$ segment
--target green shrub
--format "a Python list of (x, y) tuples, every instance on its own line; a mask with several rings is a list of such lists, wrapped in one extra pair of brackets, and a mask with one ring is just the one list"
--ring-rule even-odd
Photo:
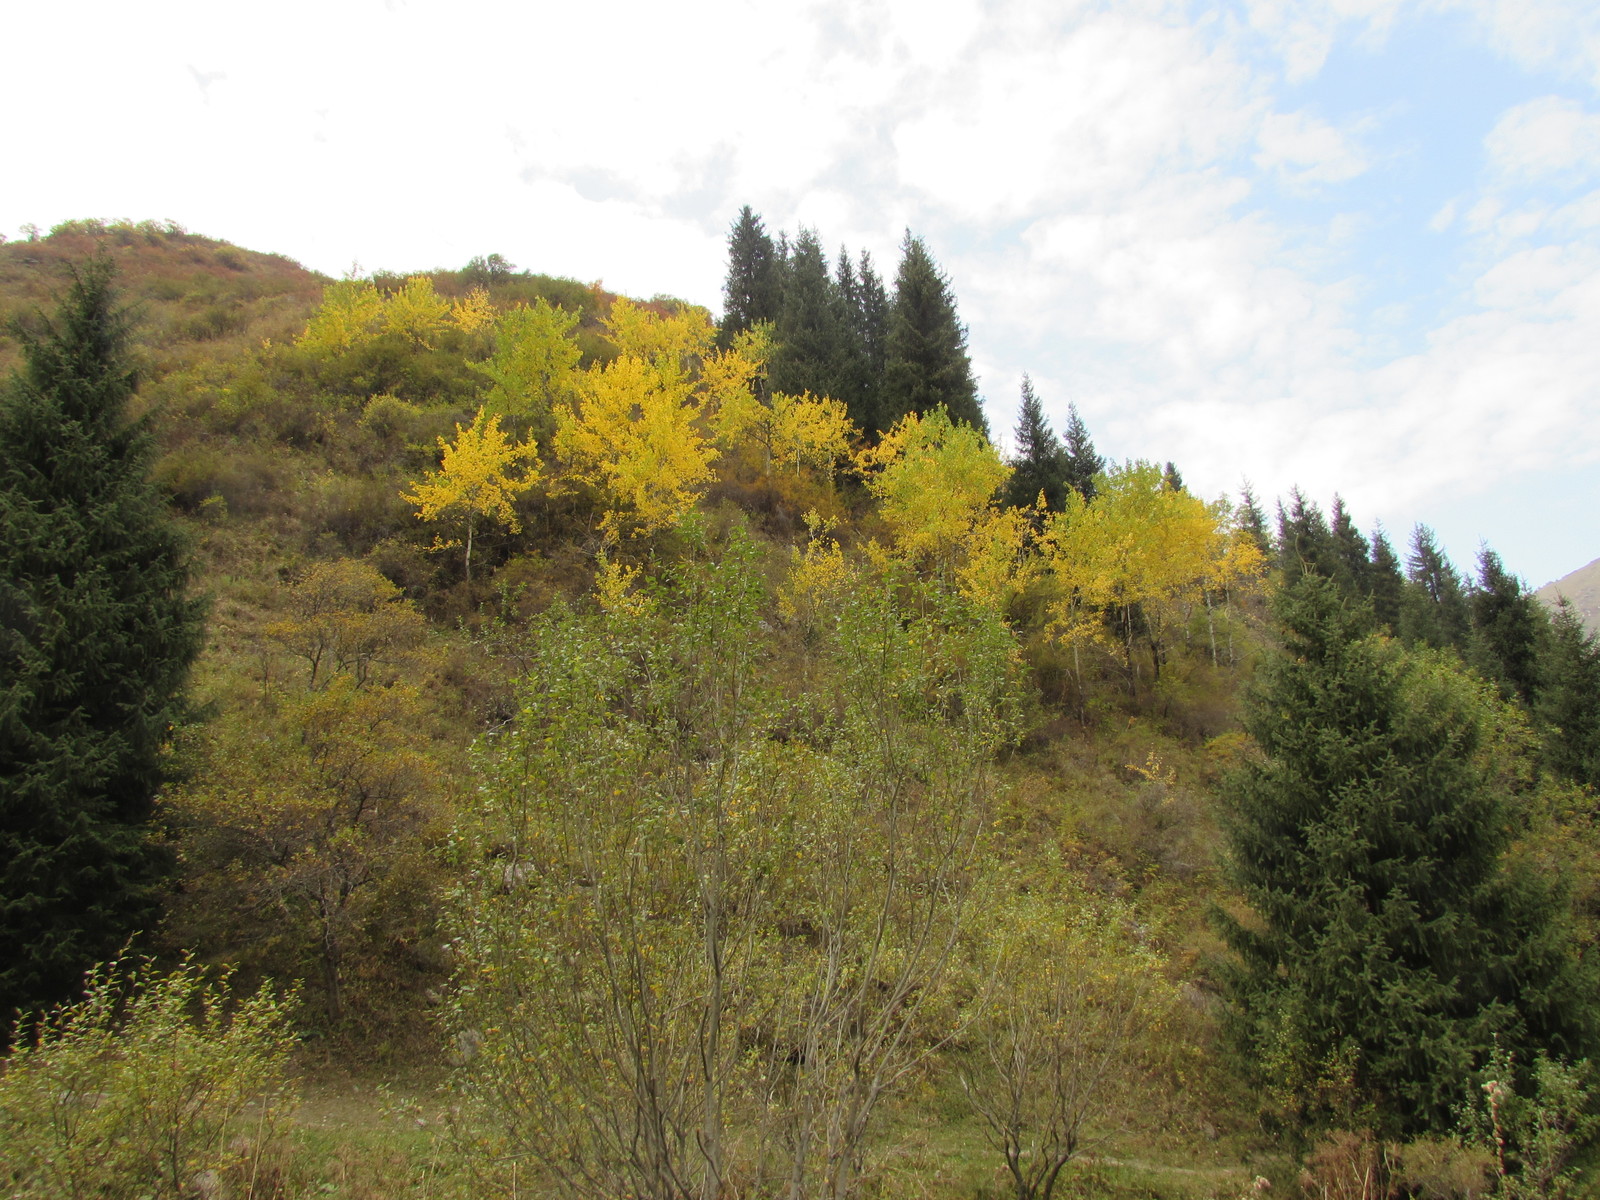
[(250, 1194), (253, 1171), (289, 1113), (283, 1073), (291, 1041), (289, 1000), (263, 990), (231, 1006), (227, 972), (208, 982), (204, 968), (187, 960), (170, 974), (159, 974), (150, 963), (113, 962), (90, 971), (83, 1001), (54, 1010), (17, 1042), (0, 1078), (0, 1188), (10, 1200), (132, 1200), (136, 1197), (168, 1200), (216, 1189), (231, 1175), (240, 1185), (233, 1194)]

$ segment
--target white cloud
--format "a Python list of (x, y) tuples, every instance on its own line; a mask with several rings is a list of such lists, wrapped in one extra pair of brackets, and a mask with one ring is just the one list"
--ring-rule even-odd
[(1555, 96), (1546, 96), (1517, 105), (1505, 112), (1484, 140), (1492, 169), (1506, 181), (1528, 183), (1583, 181), (1600, 173), (1600, 114), (1587, 112), (1578, 102)]
[(1270, 113), (1263, 120), (1258, 136), (1259, 152), (1255, 157), (1256, 164), (1264, 170), (1277, 172), (1291, 184), (1300, 187), (1324, 183), (1340, 183), (1353, 179), (1367, 170), (1368, 162), (1364, 153), (1347, 135), (1326, 122), (1303, 112)]

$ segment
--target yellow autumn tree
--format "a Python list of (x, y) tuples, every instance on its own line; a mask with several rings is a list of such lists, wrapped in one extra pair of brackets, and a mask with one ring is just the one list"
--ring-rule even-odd
[(1070, 492), (1065, 510), (1049, 518), (1042, 540), (1044, 561), (1053, 578), (1056, 597), (1051, 606), (1052, 631), (1067, 645), (1101, 644), (1120, 648), (1131, 694), (1137, 694), (1140, 640), (1148, 645), (1152, 677), (1158, 680), (1174, 628), (1207, 602), (1209, 594), (1258, 579), (1262, 565), (1260, 553), (1232, 524), (1224, 506), (1209, 506), (1189, 492), (1166, 485), (1161, 468), (1148, 462), (1129, 462), (1098, 477), (1094, 501)]
[(466, 296), (452, 303), (450, 309), (450, 321), (462, 332), (470, 335), (493, 324), (495, 320), (495, 313), (487, 291), (482, 288), (472, 288)]
[(580, 314), (550, 304), (541, 297), (532, 305), (518, 305), (502, 314), (493, 324), (494, 351), (488, 359), (469, 365), (490, 380), (491, 386), (484, 402), (488, 411), (528, 422), (538, 436), (549, 436), (553, 407), (569, 403), (575, 397), (580, 350), (573, 336)]
[(571, 481), (596, 488), (608, 509), (601, 522), (608, 535), (652, 533), (676, 524), (716, 476), (714, 465), (720, 453), (712, 434), (719, 413), (742, 404), (765, 361), (765, 344), (751, 338), (719, 353), (714, 346), (715, 329), (704, 309), (687, 306), (665, 313), (618, 298), (607, 321), (608, 336), (620, 351), (619, 358), (576, 375), (574, 400), (556, 406), (554, 447)]
[(971, 597), (997, 607), (1019, 583), (1027, 565), (1025, 550), (1029, 523), (1021, 510), (1001, 510), (996, 503), (997, 492), (1012, 471), (978, 430), (952, 421), (941, 406), (925, 414), (909, 413), (880, 442), (860, 455), (860, 465), (868, 474), (868, 488), (879, 501), (879, 514), (893, 530), (897, 554), (913, 564), (928, 566)]
[(408, 278), (404, 285), (384, 302), (382, 310), (382, 326), (385, 332), (395, 333), (424, 348), (433, 348), (434, 340), (452, 325), (452, 307), (449, 301), (438, 295), (430, 277), (419, 275)]
[[(464, 527), (465, 575), (470, 580), (474, 535), (480, 519), (505, 525), (514, 533), (521, 531), (513, 500), (536, 483), (540, 475), (535, 465), (536, 443), (512, 443), (499, 424), (500, 418), (480, 407), (471, 426), (457, 425), (455, 442), (439, 437), (442, 459), (440, 471), (429, 473), (400, 496), (418, 507), (418, 519)], [(461, 539), (435, 540), (434, 549), (449, 549), (463, 545)], [(510, 474), (520, 464), (528, 464), (519, 476)]]
[(332, 357), (345, 353), (375, 336), (384, 311), (384, 300), (374, 285), (368, 280), (345, 280), (331, 284), (325, 289), (322, 302), (309, 320), (307, 327), (297, 340), (297, 345), (327, 357)]

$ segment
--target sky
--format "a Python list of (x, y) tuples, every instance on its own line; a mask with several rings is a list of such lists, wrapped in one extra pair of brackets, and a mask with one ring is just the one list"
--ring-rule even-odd
[(1427, 522), (1465, 572), (1485, 542), (1534, 587), (1600, 558), (1600, 7), (1591, 0), (1239, 0), (1235, 3), (918, 0), (503, 3), (486, 0), (282, 0), (270, 6), (96, 1), (13, 7), (0, 25), (10, 50), (0, 88), (7, 124), (0, 180), (0, 234), (85, 217), (173, 220), (192, 231), (293, 258), (328, 275), (451, 267), (492, 251), (529, 270), (573, 277), (637, 296), (674, 295), (720, 310), (728, 228), (746, 203), (775, 231), (815, 227), (826, 247), (868, 252), (891, 278), (905, 229), (920, 234), (952, 281), (992, 431), (1005, 442), (1026, 371), (1058, 429), (1074, 403), (1104, 455), (1175, 462), (1192, 492), (1236, 496), (1247, 480), (1268, 505), (1296, 486), (1326, 508), (1337, 491), (1363, 529), (1381, 523), (1403, 555), (1415, 523)]

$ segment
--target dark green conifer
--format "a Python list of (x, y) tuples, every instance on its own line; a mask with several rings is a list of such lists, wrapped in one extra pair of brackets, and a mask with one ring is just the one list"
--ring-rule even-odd
[(1013, 472), (1005, 487), (1003, 502), (1009, 507), (1031, 507), (1042, 494), (1048, 511), (1059, 512), (1064, 508), (1068, 489), (1066, 453), (1058, 438), (1047, 422), (1029, 377), (1024, 374), (1021, 387), (1021, 405), (1015, 433), (1015, 450), (1010, 462)]
[(845, 404), (848, 415), (857, 428), (870, 435), (877, 432), (877, 378), (871, 369), (866, 341), (862, 286), (846, 249), (841, 246), (836, 266), (834, 293), (839, 312), (837, 391), (833, 397)]
[(786, 273), (784, 294), (775, 329), (776, 345), (769, 366), (768, 377), (772, 391), (795, 395), (805, 392), (839, 398), (846, 355), (842, 307), (816, 232), (802, 229), (790, 253)]
[(1162, 489), (1171, 492), (1181, 492), (1185, 489), (1181, 474), (1172, 461), (1168, 460), (1164, 465), (1162, 479)]
[(1545, 732), (1545, 757), (1547, 765), (1568, 779), (1600, 790), (1600, 638), (1586, 630), (1576, 609), (1563, 596), (1552, 617), (1539, 662), (1539, 683), (1535, 712)]
[(1470, 616), (1466, 593), (1459, 574), (1437, 543), (1431, 528), (1419, 524), (1414, 531), (1407, 567), (1407, 582), (1402, 594), (1400, 635), (1408, 644), (1465, 650), (1470, 632)]
[(1277, 542), (1280, 568), (1285, 586), (1291, 584), (1308, 572), (1331, 580), (1336, 574), (1336, 561), (1333, 551), (1331, 531), (1319, 506), (1305, 497), (1299, 487), (1291, 489), (1288, 506), (1279, 501)]
[(777, 247), (765, 230), (761, 218), (746, 204), (735, 221), (729, 235), (729, 264), (724, 289), (724, 318), (719, 333), (720, 344), (729, 345), (735, 335), (762, 321), (776, 321), (780, 300)]
[(1367, 538), (1357, 529), (1340, 496), (1335, 494), (1332, 504), (1330, 522), (1330, 556), (1335, 580), (1347, 595), (1371, 597), (1371, 565)]
[(1068, 405), (1069, 418), (1065, 437), (1066, 475), (1067, 485), (1091, 502), (1096, 494), (1095, 478), (1106, 469), (1105, 459), (1097, 453), (1087, 428), (1073, 402)]
[(1380, 628), (1397, 637), (1401, 626), (1401, 612), (1406, 582), (1397, 556), (1380, 524), (1372, 534), (1369, 578), (1374, 616)]
[(1484, 677), (1497, 683), (1505, 696), (1530, 704), (1538, 688), (1538, 660), (1541, 639), (1548, 622), (1536, 598), (1523, 587), (1521, 581), (1506, 571), (1497, 553), (1485, 546), (1480, 552), (1478, 585), (1469, 598), (1472, 626), (1468, 658)]
[(150, 927), (164, 863), (148, 829), (154, 796), (163, 776), (174, 725), (183, 720), (185, 683), (202, 635), (202, 604), (188, 595), (190, 560), (149, 474), (150, 447), (143, 424), (129, 421), (125, 408), (137, 382), (129, 356), (127, 319), (115, 303), (110, 261), (99, 258), (76, 273), (54, 319), (21, 334), (25, 365), (0, 398), (0, 1015), (56, 1003), (75, 991), (87, 966), (113, 955), (132, 933)]
[(1517, 814), (1501, 768), (1485, 750), (1498, 700), (1444, 659), (1372, 635), (1368, 606), (1343, 596), (1332, 581), (1308, 572), (1281, 593), (1276, 610), (1283, 632), (1283, 649), (1269, 661), (1246, 713), (1246, 726), (1263, 756), (1239, 769), (1226, 786), (1230, 876), (1256, 915), (1248, 922), (1218, 917), (1235, 957), (1227, 975), (1231, 1029), (1263, 1092), (1281, 1098), (1290, 1118), (1309, 1123), (1371, 1122), (1383, 1137), (1450, 1131), (1473, 1072), (1496, 1042), (1530, 1061), (1532, 1049), (1575, 1058), (1590, 1052), (1592, 1004), (1572, 946), (1565, 899), (1531, 873), (1507, 865)]
[(911, 412), (922, 414), (942, 405), (953, 421), (965, 423), (987, 435), (988, 427), (979, 402), (967, 351), (966, 330), (959, 320), (951, 287), (920, 239), (906, 231), (887, 335), (887, 357), (882, 393), (882, 418), (886, 429)]
[(1239, 510), (1239, 526), (1249, 535), (1263, 555), (1270, 559), (1275, 552), (1265, 513), (1260, 504), (1251, 484), (1246, 480), (1241, 492), (1241, 504)]

